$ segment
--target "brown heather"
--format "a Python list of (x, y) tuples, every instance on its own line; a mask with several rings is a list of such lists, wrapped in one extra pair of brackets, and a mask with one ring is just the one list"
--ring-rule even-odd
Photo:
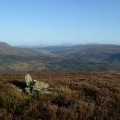
[[(42, 95), (38, 94), (32, 97), (26, 95), (24, 92), (20, 91), (21, 88), (24, 88), (25, 85), (24, 80), (24, 74), (1, 74), (0, 77), (0, 120), (120, 120), (120, 74), (111, 72), (111, 73), (105, 72), (107, 73), (51, 73), (34, 73), (34, 72), (30, 74), (32, 75), (34, 79), (41, 80), (49, 83), (52, 87), (56, 89), (59, 88), (56, 95), (56, 93), (54, 93), (50, 95)], [(67, 89), (68, 87), (67, 92), (63, 92), (59, 91), (61, 85), (62, 86)]]

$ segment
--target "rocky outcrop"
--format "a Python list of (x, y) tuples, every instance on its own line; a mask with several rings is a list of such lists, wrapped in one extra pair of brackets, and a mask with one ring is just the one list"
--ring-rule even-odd
[(26, 86), (25, 88), (25, 92), (29, 94), (30, 94), (34, 93), (39, 92), (43, 94), (49, 94), (50, 93), (48, 89), (49, 88), (49, 84), (42, 81), (34, 80), (32, 78), (30, 74), (26, 74), (25, 76), (25, 80), (27, 88)]

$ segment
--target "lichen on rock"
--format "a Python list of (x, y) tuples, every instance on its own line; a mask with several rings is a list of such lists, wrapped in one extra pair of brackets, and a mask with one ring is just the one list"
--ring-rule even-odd
[(32, 78), (30, 74), (26, 74), (25, 77), (26, 86), (28, 87), (25, 88), (25, 92), (29, 94), (36, 93), (34, 92), (39, 92), (43, 94), (49, 94), (50, 92), (49, 90), (48, 92), (49, 84), (42, 81), (34, 80)]

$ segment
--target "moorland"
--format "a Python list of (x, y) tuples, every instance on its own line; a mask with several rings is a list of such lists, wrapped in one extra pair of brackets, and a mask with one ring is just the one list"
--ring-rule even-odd
[[(55, 89), (57, 88), (56, 95), (55, 93), (44, 95), (46, 94), (39, 94), (39, 93), (31, 97), (22, 91), (21, 92), (20, 88), (25, 86), (24, 74), (0, 74), (0, 119), (5, 120), (14, 120), (12, 119), (19, 120), (64, 120), (119, 120), (120, 112), (120, 73), (112, 72), (111, 73), (107, 72), (101, 72), (103, 73), (97, 72), (90, 73), (85, 72), (81, 73), (40, 73), (33, 73), (32, 71), (31, 75), (32, 75), (34, 79), (41, 80), (48, 83), (51, 86)], [(63, 88), (65, 88), (63, 91), (59, 90)]]
[[(59, 46), (27, 48), (14, 47), (9, 45), (6, 43), (0, 43), (0, 119), (3, 120), (119, 120), (120, 112), (120, 60), (120, 45), (87, 45), (65, 46)], [(52, 90), (51, 94), (44, 94), (38, 93), (31, 95), (26, 94), (24, 90), (26, 86), (24, 75), (29, 72), (35, 80), (42, 81), (48, 83)]]

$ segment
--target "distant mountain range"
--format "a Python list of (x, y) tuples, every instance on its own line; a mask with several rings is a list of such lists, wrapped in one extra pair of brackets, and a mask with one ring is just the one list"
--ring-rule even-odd
[(63, 72), (70, 72), (89, 71), (119, 71), (120, 69), (120, 45), (106, 45), (102, 44), (84, 45), (64, 46), (54, 46), (46, 47), (26, 48), (21, 48), (10, 46), (10, 45), (6, 43), (0, 42), (0, 71), (6, 72), (7, 71), (44, 71)]

